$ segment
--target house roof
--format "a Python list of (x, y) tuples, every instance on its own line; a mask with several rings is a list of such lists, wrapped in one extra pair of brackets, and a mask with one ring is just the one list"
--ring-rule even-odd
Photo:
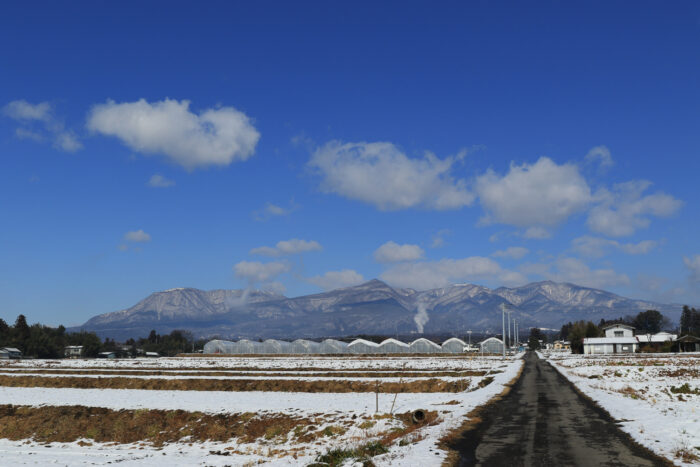
[(650, 343), (671, 341), (676, 340), (677, 335), (672, 334), (663, 332), (652, 335), (650, 334), (637, 335), (639, 342), (646, 342)]
[(675, 340), (678, 342), (686, 342), (695, 343), (700, 342), (700, 338), (698, 337), (693, 336), (689, 335), (685, 335)]
[(14, 353), (21, 353), (21, 352), (18, 348), (5, 347), (1, 349), (0, 350), (3, 350), (7, 352)]
[(633, 330), (636, 328), (634, 327), (629, 325), (618, 323), (619, 324), (615, 324), (604, 327), (604, 330), (612, 329), (613, 328), (620, 327)]

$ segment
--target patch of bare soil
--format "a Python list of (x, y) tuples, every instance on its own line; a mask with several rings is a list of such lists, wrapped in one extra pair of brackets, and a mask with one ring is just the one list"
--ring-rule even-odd
[(157, 445), (173, 442), (227, 441), (235, 438), (243, 442), (252, 442), (259, 438), (271, 439), (278, 436), (286, 437), (291, 430), (309, 425), (313, 422), (306, 418), (280, 414), (258, 416), (252, 413), (211, 415), (198, 412), (151, 410), (115, 410), (79, 406), (39, 407), (0, 405), (0, 437), (12, 440), (31, 439), (41, 442), (71, 442), (82, 439), (91, 439), (98, 442), (133, 443), (142, 441)]

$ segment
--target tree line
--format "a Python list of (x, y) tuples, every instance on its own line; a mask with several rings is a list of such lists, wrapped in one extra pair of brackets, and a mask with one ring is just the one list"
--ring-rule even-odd
[(13, 347), (21, 350), (24, 356), (44, 359), (63, 358), (65, 347), (70, 346), (83, 346), (83, 357), (95, 357), (101, 352), (115, 352), (123, 357), (140, 355), (140, 351), (147, 352), (155, 352), (163, 356), (173, 356), (177, 354), (194, 351), (202, 349), (205, 341), (201, 340), (195, 340), (189, 331), (175, 330), (166, 335), (161, 335), (152, 330), (148, 336), (135, 339), (129, 339), (123, 345), (109, 338), (101, 339), (96, 333), (83, 331), (77, 332), (67, 332), (64, 326), (53, 327), (37, 324), (28, 325), (25, 315), (19, 315), (12, 326), (0, 318), (0, 347)]

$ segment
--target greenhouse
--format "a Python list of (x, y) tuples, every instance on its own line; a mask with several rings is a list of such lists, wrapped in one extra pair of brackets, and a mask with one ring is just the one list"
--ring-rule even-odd
[(429, 340), (424, 338), (420, 338), (410, 343), (410, 353), (439, 353), (443, 351), (440, 346)]
[(409, 353), (409, 345), (392, 338), (390, 338), (385, 340), (379, 344), (378, 353)]
[[(245, 339), (236, 342), (220, 340), (213, 340), (205, 344), (203, 352), (207, 354), (230, 354), (234, 355), (261, 354), (283, 355), (288, 354), (385, 354), (407, 353), (416, 354), (454, 353), (464, 353), (466, 345), (461, 339), (454, 337), (443, 342), (442, 346), (424, 338), (420, 338), (408, 344), (393, 338), (386, 339), (379, 344), (363, 339), (357, 339), (349, 343), (333, 339), (325, 339), (321, 343), (304, 339), (298, 339), (292, 342), (274, 339), (268, 339), (263, 342), (258, 342)], [(483, 341), (480, 346), (483, 353), (501, 353), (503, 345), (502, 341), (493, 337)]]
[(467, 343), (458, 338), (454, 337), (443, 342), (441, 348), (443, 353), (463, 353)]
[(348, 344), (348, 349), (349, 353), (360, 354), (373, 354), (379, 352), (379, 344), (369, 341), (362, 339), (357, 339)]
[(317, 354), (321, 353), (320, 348), (321, 344), (311, 341), (302, 339), (298, 339), (291, 343), (291, 348), (289, 353), (296, 354)]
[(320, 354), (339, 354), (348, 353), (348, 344), (344, 342), (332, 339), (326, 339), (320, 343), (318, 350)]
[(480, 349), (482, 353), (495, 353), (499, 354), (503, 352), (504, 344), (503, 346), (503, 341), (495, 337), (492, 337), (485, 340), (480, 343)]
[(261, 344), (262, 350), (260, 353), (271, 354), (287, 354), (292, 353), (292, 344), (286, 341), (282, 341), (273, 339), (268, 339)]

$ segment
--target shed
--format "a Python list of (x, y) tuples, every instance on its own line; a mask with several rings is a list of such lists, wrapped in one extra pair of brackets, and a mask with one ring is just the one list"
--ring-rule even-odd
[(64, 356), (67, 358), (78, 358), (82, 357), (83, 351), (83, 346), (79, 346), (75, 345), (77, 346), (66, 346), (64, 349)]
[(442, 350), (440, 346), (429, 340), (424, 338), (420, 338), (413, 341), (410, 345), (410, 353), (440, 353)]
[(442, 352), (447, 353), (462, 353), (466, 351), (467, 344), (459, 338), (453, 337), (442, 343), (441, 348)]
[(700, 338), (693, 336), (689, 335), (685, 335), (675, 340), (672, 346), (672, 352), (700, 352)]
[(405, 343), (392, 338), (388, 338), (379, 344), (378, 352), (386, 354), (391, 353), (409, 353), (409, 345)]
[(19, 349), (10, 347), (5, 347), (0, 349), (0, 358), (3, 359), (21, 359), (22, 357), (22, 353)]
[(98, 358), (115, 359), (117, 358), (117, 354), (116, 351), (107, 351), (103, 352), (100, 352), (97, 356)]
[(495, 337), (490, 337), (481, 342), (479, 345), (482, 353), (490, 353), (501, 354), (504, 349), (504, 345), (502, 340)]

